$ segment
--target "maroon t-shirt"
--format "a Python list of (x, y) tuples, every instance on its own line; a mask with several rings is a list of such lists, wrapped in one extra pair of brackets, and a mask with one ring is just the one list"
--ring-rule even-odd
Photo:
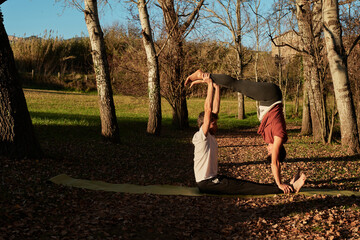
[(268, 112), (267, 112), (262, 120), (257, 133), (262, 135), (266, 143), (274, 143), (274, 136), (277, 136), (283, 139), (284, 144), (287, 140), (286, 124), (283, 112), (283, 107), (282, 103), (276, 105)]

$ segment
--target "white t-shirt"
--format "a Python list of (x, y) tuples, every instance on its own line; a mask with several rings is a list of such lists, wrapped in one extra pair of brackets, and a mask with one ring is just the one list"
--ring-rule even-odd
[(203, 131), (201, 126), (199, 131), (194, 134), (192, 141), (195, 147), (194, 152), (194, 170), (196, 182), (199, 182), (216, 176), (218, 171), (218, 145), (216, 140), (214, 136), (209, 133), (206, 137)]
[(266, 114), (268, 112), (276, 105), (280, 103), (282, 103), (281, 99), (280, 101), (278, 101), (274, 103), (270, 106), (262, 106), (260, 105), (258, 109), (259, 113), (259, 121), (261, 122), (263, 118)]

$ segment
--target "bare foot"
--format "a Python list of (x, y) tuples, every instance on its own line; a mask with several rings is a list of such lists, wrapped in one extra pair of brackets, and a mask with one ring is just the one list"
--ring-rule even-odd
[(304, 173), (301, 173), (301, 174), (297, 180), (295, 180), (296, 175), (293, 179), (292, 182), (293, 182), (292, 185), (296, 193), (298, 193), (304, 184), (306, 179), (306, 177)]
[(203, 78), (204, 71), (203, 73), (203, 71), (199, 69), (200, 70), (198, 70), (189, 76), (187, 78), (185, 82), (185, 86), (191, 81), (202, 80)]
[(299, 179), (300, 177), (300, 168), (298, 168), (298, 170), (296, 174), (292, 179), (290, 182), (291, 185), (293, 185), (295, 181)]
[(194, 80), (196, 81), (192, 81), (190, 87), (191, 89), (192, 87), (192, 86), (197, 84), (204, 83), (204, 81), (202, 80)]

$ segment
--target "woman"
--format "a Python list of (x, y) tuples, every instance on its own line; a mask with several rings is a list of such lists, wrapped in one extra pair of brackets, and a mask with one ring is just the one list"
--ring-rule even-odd
[[(271, 160), (271, 167), (274, 178), (277, 185), (284, 193), (289, 193), (294, 191), (293, 187), (282, 182), (280, 162), (284, 160), (286, 156), (286, 152), (283, 145), (287, 140), (287, 136), (285, 119), (283, 114), (282, 95), (281, 91), (276, 84), (263, 82), (254, 82), (246, 80), (238, 80), (224, 74), (210, 74), (210, 77), (214, 83), (231, 89), (257, 101), (259, 101), (259, 119), (261, 123), (257, 132), (262, 135), (267, 144), (268, 156)], [(186, 79), (185, 86), (191, 82), (191, 86), (195, 84), (202, 83), (206, 73), (201, 70), (197, 70)]]

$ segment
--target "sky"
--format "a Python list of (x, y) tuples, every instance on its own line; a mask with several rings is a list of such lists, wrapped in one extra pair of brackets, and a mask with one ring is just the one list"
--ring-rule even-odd
[[(88, 36), (83, 12), (73, 7), (64, 7), (64, 0), (54, 1), (56, 0), (8, 0), (0, 6), (4, 17), (4, 23), (6, 31), (9, 36), (24, 37), (36, 36), (41, 37), (59, 37), (66, 39), (77, 37)], [(128, 8), (130, 3), (119, 3), (121, 0), (110, 0), (111, 6), (103, 6), (99, 8), (100, 23), (103, 29), (117, 23), (126, 26), (130, 20), (130, 14)], [(243, 44), (250, 47), (254, 45), (253, 37), (246, 35), (243, 40)], [(263, 11), (271, 6), (272, 0), (262, 0)], [(231, 37), (226, 32), (216, 34), (223, 40)], [(151, 17), (154, 18), (157, 14), (150, 12)], [(196, 32), (193, 31), (196, 39)], [(78, 1), (83, 4), (83, 0)], [(209, 28), (210, 32), (214, 28)], [(191, 33), (188, 37), (192, 37)], [(51, 35), (48, 34), (51, 30)], [(214, 37), (212, 33), (210, 36)]]
[[(4, 23), (6, 31), (8, 35), (14, 35), (18, 37), (27, 37), (35, 35), (41, 37), (47, 32), (52, 31), (51, 35), (54, 37), (56, 36), (68, 39), (73, 37), (88, 36), (88, 34), (84, 18), (84, 14), (77, 9), (70, 7), (64, 8), (64, 2), (55, 2), (55, 0), (8, 0), (0, 6), (4, 17)], [(127, 11), (123, 5), (116, 3), (118, 1), (112, 1), (111, 8), (107, 6), (103, 7), (100, 13), (100, 23), (102, 27), (111, 26), (114, 22), (127, 23), (128, 17)]]

